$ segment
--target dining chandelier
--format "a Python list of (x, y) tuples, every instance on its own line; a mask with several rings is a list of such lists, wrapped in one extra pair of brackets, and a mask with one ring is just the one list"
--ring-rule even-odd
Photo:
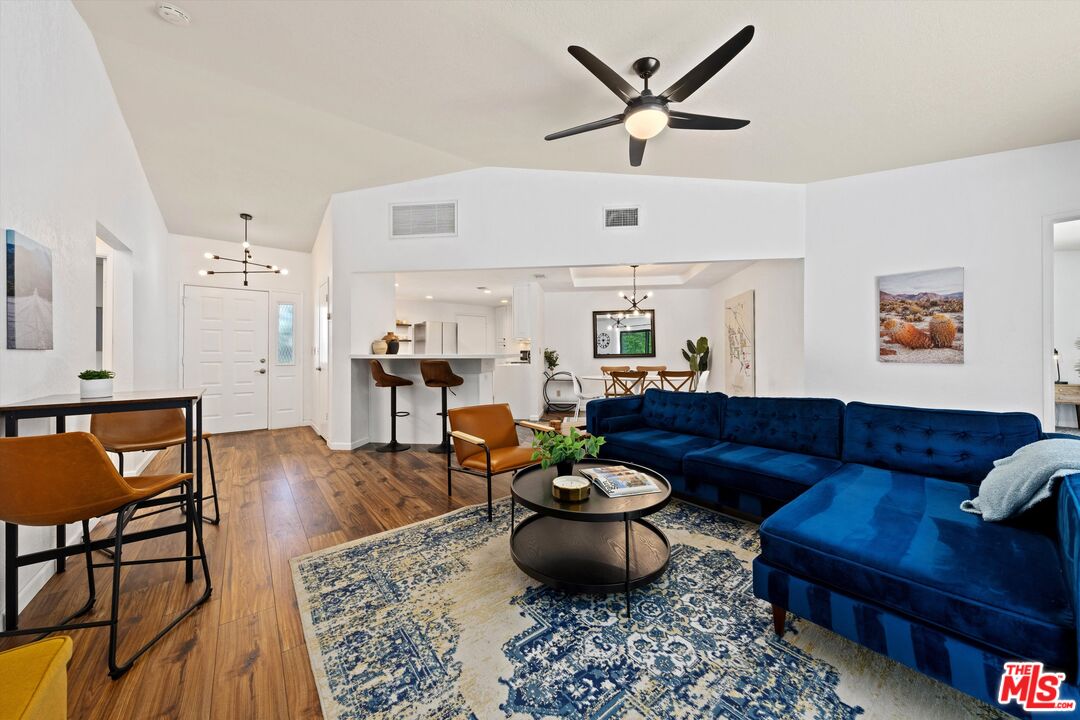
[(618, 295), (630, 304), (630, 308), (626, 314), (636, 316), (649, 313), (640, 306), (641, 304), (652, 295), (652, 291), (646, 291), (639, 299), (638, 294), (638, 289), (636, 283), (636, 274), (638, 265), (631, 265), (633, 276), (633, 287), (632, 292), (629, 296), (623, 291), (619, 291)]
[[(248, 274), (274, 274), (287, 275), (289, 270), (273, 265), (266, 265), (254, 262), (248, 239), (248, 223), (254, 217), (247, 213), (241, 213), (240, 216), (244, 222), (243, 259), (238, 259), (226, 257), (209, 252), (204, 253), (204, 257), (209, 260), (220, 260), (240, 264), (242, 269), (236, 270), (223, 270), (201, 269), (197, 272), (201, 276), (225, 274), (243, 274), (243, 286), (248, 286)], [(261, 269), (250, 270), (249, 266)]]

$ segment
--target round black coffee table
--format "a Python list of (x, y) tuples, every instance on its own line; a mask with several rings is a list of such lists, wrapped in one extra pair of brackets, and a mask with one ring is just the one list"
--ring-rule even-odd
[[(660, 510), (670, 502), (671, 490), (669, 482), (657, 472), (631, 463), (601, 460), (586, 460), (576, 464), (574, 475), (584, 468), (622, 464), (647, 474), (661, 486), (661, 492), (622, 498), (610, 498), (593, 484), (589, 498), (582, 502), (562, 502), (551, 495), (551, 482), (558, 474), (554, 466), (545, 470), (538, 466), (518, 471), (512, 482), (511, 552), (513, 560), (522, 571), (546, 585), (566, 591), (597, 593), (625, 592), (629, 617), (631, 589), (646, 585), (662, 575), (670, 559), (670, 545), (664, 533), (644, 517)], [(516, 523), (516, 507), (518, 503), (536, 513), (520, 523)]]

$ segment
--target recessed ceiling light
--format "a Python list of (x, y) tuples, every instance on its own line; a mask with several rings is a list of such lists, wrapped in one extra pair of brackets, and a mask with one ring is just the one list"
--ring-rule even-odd
[(185, 26), (190, 24), (191, 18), (189, 14), (177, 5), (167, 2), (160, 2), (157, 7), (157, 13), (162, 19), (171, 24), (181, 26)]
[(395, 282), (394, 285), (395, 288), (399, 287), (399, 283)]
[(488, 289), (484, 289), (483, 292), (486, 294), (492, 294), (492, 290)]
[(435, 298), (431, 295), (426, 295), (424, 299), (431, 300)]
[(509, 300), (507, 299), (502, 299), (501, 298), (500, 303), (505, 304), (509, 303)]

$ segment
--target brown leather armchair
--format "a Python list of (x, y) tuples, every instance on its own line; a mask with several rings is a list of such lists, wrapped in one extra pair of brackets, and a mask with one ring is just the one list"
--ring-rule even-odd
[[(70, 548), (74, 552), (82, 551), (86, 561), (89, 598), (83, 606), (54, 626), (0, 631), (0, 637), (94, 627), (109, 627), (108, 665), (111, 677), (116, 678), (124, 674), (141, 655), (185, 617), (211, 596), (211, 582), (200, 523), (196, 517), (192, 473), (124, 478), (117, 472), (97, 438), (87, 432), (69, 432), (52, 435), (0, 439), (0, 491), (0, 521), (17, 525), (44, 526), (81, 522), (83, 533), (82, 544)], [(125, 565), (183, 561), (187, 568), (187, 582), (193, 581), (193, 564), (200, 561), (204, 582), (204, 591), (192, 604), (178, 614), (158, 633), (125, 661), (117, 661), (121, 570)], [(179, 489), (185, 512), (183, 523), (127, 534), (118, 522), (130, 509), (175, 504), (178, 496), (165, 494)], [(178, 557), (122, 559), (125, 544), (175, 533), (185, 533), (186, 552)], [(76, 622), (72, 620), (91, 612), (96, 601), (95, 567), (111, 566), (113, 571), (110, 619)], [(88, 519), (117, 513), (118, 529), (113, 540), (91, 540)], [(113, 562), (102, 565), (93, 563), (92, 550), (107, 544), (113, 546)]]
[[(487, 485), (488, 519), (492, 519), (492, 476), (539, 464), (539, 460), (532, 459), (533, 447), (520, 446), (516, 428), (519, 425), (537, 432), (550, 432), (551, 426), (525, 421), (515, 422), (508, 404), (491, 404), (450, 409), (448, 414), (454, 453), (447, 453), (447, 482), (448, 496), (452, 496), (452, 472), (461, 472), (486, 478)], [(453, 466), (452, 459), (456, 455), (458, 467)]]

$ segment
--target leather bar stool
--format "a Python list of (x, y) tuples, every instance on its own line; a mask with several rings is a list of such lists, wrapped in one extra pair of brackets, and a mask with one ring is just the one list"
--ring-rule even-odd
[(444, 360), (422, 360), (419, 365), (426, 387), (441, 389), (441, 413), (436, 413), (442, 417), (442, 432), (440, 444), (428, 450), (433, 453), (448, 453), (450, 449), (447, 420), (448, 406), (448, 394), (449, 388), (460, 386), (464, 382), (463, 378), (453, 373), (449, 362)]
[[(0, 439), (0, 521), (17, 525), (52, 527), (59, 524), (82, 523), (83, 542), (63, 548), (64, 554), (84, 554), (87, 568), (88, 598), (83, 606), (54, 626), (2, 630), (0, 637), (97, 627), (109, 627), (108, 658), (109, 675), (114, 679), (123, 675), (142, 654), (210, 597), (212, 589), (201, 524), (197, 520), (192, 473), (121, 478), (99, 441), (88, 432), (69, 432), (52, 435)], [(194, 581), (193, 562), (200, 562), (204, 585), (202, 594), (124, 661), (118, 660), (121, 572), (124, 566), (171, 562), (186, 563), (186, 582)], [(178, 499), (172, 492), (179, 491), (186, 512), (182, 523), (127, 533), (118, 521), (133, 508), (175, 505)], [(186, 537), (186, 551), (178, 556), (124, 559), (123, 552), (130, 543), (182, 532)], [(71, 622), (91, 612), (96, 602), (95, 568), (113, 569), (109, 619)], [(91, 540), (89, 519), (116, 513), (118, 529), (114, 539)], [(57, 549), (7, 558), (18, 566), (35, 564), (54, 557)], [(108, 544), (113, 546), (113, 559), (105, 563), (94, 563), (92, 551)]]
[(397, 412), (397, 387), (412, 386), (413, 382), (409, 379), (387, 373), (378, 360), (371, 360), (370, 363), (372, 376), (376, 387), (390, 388), (391, 394), (390, 412), (391, 416), (391, 441), (375, 449), (379, 452), (397, 452), (408, 450), (411, 446), (397, 442), (396, 435), (396, 421), (398, 417), (408, 416), (409, 412)]

